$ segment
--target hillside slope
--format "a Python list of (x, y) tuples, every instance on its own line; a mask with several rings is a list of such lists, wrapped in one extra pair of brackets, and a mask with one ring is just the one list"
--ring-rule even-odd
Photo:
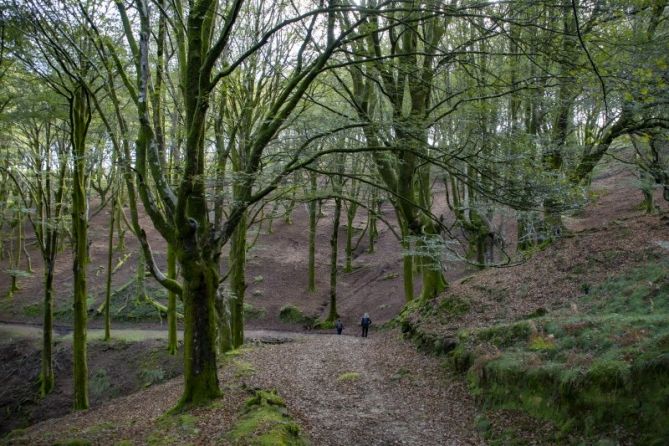
[[(667, 444), (669, 440), (669, 332), (666, 322), (669, 318), (669, 216), (664, 202), (660, 214), (642, 215), (637, 208), (638, 198), (629, 175), (620, 173), (600, 179), (594, 190), (596, 201), (578, 215), (567, 219), (570, 234), (512, 267), (488, 270), (458, 281), (439, 298), (426, 302), (415, 302), (404, 309), (398, 320), (404, 333), (425, 350), (447, 355), (451, 368), (466, 376), (470, 390), (489, 408), (520, 410), (552, 425), (544, 439), (550, 444), (572, 444), (612, 441), (616, 444)], [(487, 438), (504, 444), (513, 437), (498, 411), (492, 410), (484, 424)]]

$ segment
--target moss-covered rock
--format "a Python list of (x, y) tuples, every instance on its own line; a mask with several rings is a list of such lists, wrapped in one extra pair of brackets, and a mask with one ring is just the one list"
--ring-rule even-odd
[(302, 446), (308, 443), (302, 438), (299, 426), (288, 415), (285, 404), (275, 391), (258, 390), (253, 397), (246, 402), (244, 413), (224, 439), (225, 444), (241, 445), (274, 446)]

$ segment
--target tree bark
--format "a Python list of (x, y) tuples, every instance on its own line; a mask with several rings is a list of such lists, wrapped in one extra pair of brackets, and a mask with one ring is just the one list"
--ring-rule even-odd
[(308, 260), (308, 281), (307, 292), (315, 292), (316, 288), (315, 273), (315, 254), (316, 242), (317, 220), (317, 201), (313, 197), (315, 196), (317, 188), (317, 177), (315, 173), (308, 173), (310, 182), (310, 190), (312, 197), (308, 204), (309, 222)]
[(230, 301), (231, 334), (232, 348), (240, 348), (244, 341), (244, 328), (243, 309), (246, 286), (245, 277), (246, 249), (247, 216), (245, 211), (231, 238), (230, 255), (230, 287), (233, 295)]
[[(172, 290), (168, 290), (168, 309), (167, 313), (168, 329), (168, 352), (172, 355), (176, 355), (178, 342), (177, 339), (177, 326), (176, 303), (176, 294)], [(168, 242), (167, 251), (167, 274), (169, 279), (176, 280), (176, 257), (174, 248), (172, 244)]]
[(88, 236), (88, 204), (86, 190), (86, 137), (91, 118), (90, 97), (85, 86), (79, 85), (70, 100), (70, 118), (73, 162), (72, 203), (72, 234), (73, 238), (74, 310), (73, 354), (74, 358), (73, 376), (74, 384), (74, 410), (87, 409), (89, 405), (88, 394), (87, 339), (87, 296)]
[(329, 312), (327, 320), (330, 321), (334, 321), (338, 318), (337, 309), (337, 281), (338, 241), (338, 237), (340, 222), (339, 223), (341, 212), (341, 198), (335, 198), (335, 206), (333, 218), (333, 227), (330, 242), (331, 251), (330, 262), (330, 288), (329, 292), (330, 300)]

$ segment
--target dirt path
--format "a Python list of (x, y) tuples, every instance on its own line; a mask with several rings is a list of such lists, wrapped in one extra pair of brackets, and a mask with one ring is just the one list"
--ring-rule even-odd
[[(269, 331), (248, 331), (247, 336), (251, 348), (244, 349), (221, 369), (220, 378), (224, 396), (218, 407), (194, 413), (199, 422), (196, 436), (172, 439), (164, 444), (178, 444), (182, 441), (197, 444), (225, 444), (224, 433), (238, 413), (249, 388), (276, 389), (285, 400), (291, 415), (302, 425), (312, 444), (318, 446), (359, 444), (374, 445), (479, 445), (484, 443), (474, 429), (475, 407), (462, 382), (447, 373), (437, 358), (421, 354), (395, 332), (371, 332), (369, 338), (323, 334), (305, 334)], [(113, 400), (89, 411), (71, 414), (63, 418), (47, 420), (26, 430), (24, 434), (8, 444), (52, 444), (57, 440), (76, 436), (88, 439), (93, 444), (111, 444), (129, 438), (137, 444), (147, 444), (156, 431), (161, 431), (160, 416), (176, 403), (183, 384), (180, 377), (137, 393)], [(141, 336), (142, 330), (133, 330), (132, 337)], [(142, 334), (150, 337), (155, 335), (150, 329)], [(266, 344), (273, 341), (284, 343)]]
[(255, 372), (249, 379), (249, 385), (264, 388), (276, 388), (285, 399), (292, 414), (299, 419), (315, 445), (337, 445), (356, 444), (379, 445), (472, 445), (484, 443), (473, 430), (475, 410), (472, 400), (461, 382), (447, 375), (438, 359), (420, 354), (393, 332), (380, 333), (374, 332), (367, 338), (331, 335), (301, 336), (294, 343), (259, 347), (243, 356), (254, 365)]

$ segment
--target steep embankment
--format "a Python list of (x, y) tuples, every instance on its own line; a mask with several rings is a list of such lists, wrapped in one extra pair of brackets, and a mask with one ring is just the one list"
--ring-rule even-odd
[[(565, 444), (608, 438), (623, 444), (667, 444), (669, 440), (669, 334), (666, 323), (669, 318), (669, 218), (666, 214), (642, 215), (636, 207), (640, 195), (630, 187), (629, 176), (618, 175), (601, 179), (593, 195), (599, 199), (580, 214), (566, 220), (572, 232), (566, 237), (511, 268), (489, 270), (457, 282), (442, 296), (430, 302), (415, 303), (404, 310), (399, 319), (404, 332), (422, 348), (437, 353), (447, 353), (452, 369), (466, 375), (470, 391), (492, 408), (516, 409), (550, 423), (542, 442)], [(488, 439), (504, 442), (510, 440), (509, 427), (495, 411), (490, 411), (480, 426)]]

